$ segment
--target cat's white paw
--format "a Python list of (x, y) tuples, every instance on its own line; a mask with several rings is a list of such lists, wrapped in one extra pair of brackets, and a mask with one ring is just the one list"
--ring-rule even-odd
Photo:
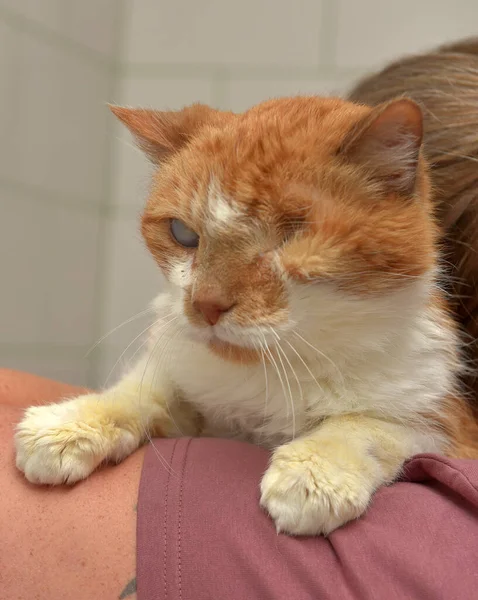
[(361, 471), (359, 465), (345, 465), (334, 462), (329, 453), (327, 457), (311, 454), (306, 450), (302, 453), (296, 451), (288, 452), (285, 445), (274, 457), (261, 482), (261, 504), (268, 512), (275, 522), (277, 530), (294, 535), (326, 535), (348, 522), (360, 516), (367, 508), (375, 488), (367, 476), (368, 469)]
[(105, 460), (120, 460), (136, 449), (139, 443), (131, 432), (120, 428), (105, 415), (101, 415), (101, 396), (89, 395), (55, 404), (28, 408), (15, 433), (16, 464), (30, 482), (40, 484), (71, 484), (87, 477)]

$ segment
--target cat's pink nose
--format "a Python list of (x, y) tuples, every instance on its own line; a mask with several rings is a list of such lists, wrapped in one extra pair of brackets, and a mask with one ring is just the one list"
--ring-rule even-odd
[(234, 304), (229, 302), (205, 297), (206, 298), (196, 299), (193, 303), (194, 308), (201, 313), (208, 324), (212, 326), (216, 324), (224, 313), (228, 312)]

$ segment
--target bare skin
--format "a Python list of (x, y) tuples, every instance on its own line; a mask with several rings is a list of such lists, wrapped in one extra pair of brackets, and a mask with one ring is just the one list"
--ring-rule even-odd
[(89, 600), (93, 598), (134, 600), (136, 596), (135, 574), (136, 560), (136, 506), (144, 449), (140, 449), (118, 466), (98, 471), (85, 481), (73, 487), (50, 487), (30, 485), (15, 466), (12, 436), (15, 424), (19, 421), (25, 407), (57, 401), (62, 398), (77, 395), (85, 390), (23, 373), (0, 369), (0, 491), (0, 533), (1, 545), (5, 552), (0, 553), (0, 582), (1, 596), (13, 600), (48, 600), (60, 598), (64, 600)]

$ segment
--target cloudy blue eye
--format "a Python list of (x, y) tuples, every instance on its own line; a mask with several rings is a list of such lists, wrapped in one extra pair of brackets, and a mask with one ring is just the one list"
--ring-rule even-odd
[(172, 235), (177, 242), (183, 246), (189, 248), (196, 248), (199, 243), (199, 235), (195, 232), (187, 227), (183, 222), (177, 219), (172, 219), (170, 227)]

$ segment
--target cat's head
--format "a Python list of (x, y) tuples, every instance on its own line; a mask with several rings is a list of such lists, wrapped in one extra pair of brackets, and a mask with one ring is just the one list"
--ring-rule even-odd
[(142, 222), (143, 235), (150, 250), (171, 285), (171, 304), (189, 330), (205, 341), (213, 351), (232, 358), (253, 358), (257, 349), (294, 335), (328, 344), (349, 339), (390, 320), (424, 302), (429, 274), (434, 270), (436, 229), (431, 215), (427, 171), (421, 155), (422, 115), (418, 105), (404, 98), (373, 109), (334, 99), (302, 97), (267, 101), (242, 114), (223, 112), (198, 104), (173, 113), (114, 107), (113, 112), (127, 125), (157, 167)]

